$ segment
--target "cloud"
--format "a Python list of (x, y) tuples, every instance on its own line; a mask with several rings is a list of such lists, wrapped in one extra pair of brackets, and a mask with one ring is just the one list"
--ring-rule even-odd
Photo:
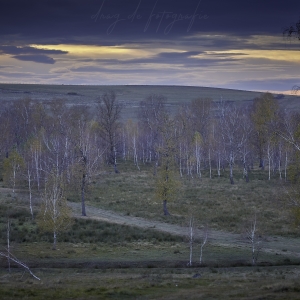
[(49, 64), (54, 64), (55, 62), (56, 61), (52, 58), (48, 56), (44, 55), (16, 55), (11, 57), (23, 61), (30, 61), (38, 63)]
[[(291, 62), (292, 52), (284, 56), (279, 53), (272, 55), (260, 50), (282, 50), (299, 49), (299, 41), (286, 41), (282, 36), (282, 28), (296, 22), (299, 17), (299, 0), (264, 0), (241, 1), (231, 0), (177, 0), (136, 0), (132, 1), (116, 0), (53, 0), (49, 1), (27, 0), (0, 0), (0, 65), (15, 65), (10, 69), (0, 68), (8, 74), (19, 68), (24, 71), (28, 70), (36, 73), (34, 80), (42, 80), (46, 83), (54, 80), (58, 83), (94, 83), (102, 84), (107, 81), (112, 84), (140, 82), (157, 84), (164, 83), (184, 85), (196, 84), (214, 86), (222, 85), (226, 82), (227, 87), (241, 88), (251, 85), (255, 90), (255, 84), (261, 87), (264, 78), (285, 78), (285, 73), (291, 76), (299, 74), (297, 55)], [(190, 27), (190, 18), (173, 23), (175, 14), (190, 15), (195, 12), (199, 15), (208, 15), (206, 19), (196, 18)], [(35, 62), (39, 64), (37, 68), (32, 68), (32, 63), (20, 63), (20, 61)], [(116, 27), (110, 27), (119, 18), (125, 20), (115, 23)], [(89, 45), (93, 51), (85, 52)], [(134, 10), (138, 10), (135, 18), (129, 18), (134, 16)], [(63, 45), (78, 47), (62, 48)], [(173, 12), (168, 17), (164, 12)], [(96, 16), (102, 4), (101, 12)], [(268, 83), (271, 90), (272, 81)], [(274, 82), (274, 87), (280, 83)], [(30, 81), (29, 75), (25, 80)], [(108, 27), (112, 29), (109, 34)]]
[(82, 66), (70, 68), (70, 71), (75, 72), (84, 72), (92, 73), (96, 72), (103, 73), (124, 74), (129, 74), (148, 73), (146, 74), (154, 73), (158, 73), (159, 71), (158, 67), (154, 68), (129, 68), (131, 69), (123, 68), (125, 69), (119, 68), (114, 68), (104, 67), (98, 66), (88, 65), (86, 66)]
[(47, 49), (37, 48), (29, 46), (19, 46), (21, 47), (16, 46), (0, 45), (0, 53), (14, 55), (26, 55), (31, 54), (35, 55), (42, 54), (42, 55), (47, 54), (55, 55), (60, 54), (65, 54), (69, 53), (67, 51), (57, 50)]
[[(218, 54), (198, 51), (186, 51), (176, 52), (163, 52), (147, 57), (132, 59), (88, 59), (78, 60), (79, 64), (70, 69), (77, 72), (99, 72), (101, 67), (105, 66), (109, 70), (116, 70), (116, 68), (123, 71), (126, 67), (127, 72), (131, 72), (137, 68), (140, 68), (137, 70), (146, 69), (150, 70), (154, 68), (157, 69), (163, 68), (182, 67), (187, 68), (210, 67), (218, 65), (231, 64), (239, 63), (243, 54), (244, 53), (222, 53)], [(131, 69), (127, 69), (129, 65)]]
[(0, 76), (3, 76), (3, 78), (25, 78), (27, 79), (32, 77), (33, 75), (34, 77), (34, 73), (30, 72), (1, 72), (0, 70)]
[[(60, 42), (78, 38), (82, 41), (87, 37), (91, 37), (100, 41), (112, 41), (116, 44), (126, 41), (142, 41), (146, 39), (155, 39), (163, 41), (167, 38), (174, 40), (197, 33), (203, 35), (214, 32), (224, 36), (233, 35), (247, 38), (254, 34), (281, 34), (283, 27), (297, 21), (299, 12), (296, 8), (300, 6), (297, 0), (287, 0), (283, 1), (267, 0), (263, 1), (255, 0), (250, 1), (222, 0), (207, 1), (195, 0), (181, 0), (177, 1), (167, 0), (160, 1), (148, 0), (139, 1), (109, 0), (73, 0), (51, 1), (23, 0), (2, 0), (0, 12), (0, 31), (1, 41), (5, 35), (15, 35), (15, 37), (31, 40), (51, 39)], [(175, 16), (189, 16), (172, 24)], [(163, 13), (164, 12), (171, 12), (171, 14)], [(204, 18), (205, 14), (209, 18)]]
[(67, 54), (68, 52), (66, 51), (50, 49), (37, 48), (29, 46), (16, 46), (0, 45), (0, 54), (5, 54), (12, 55), (12, 57), (18, 60), (25, 61), (30, 61), (38, 63), (49, 64), (55, 64), (55, 60), (51, 57), (47, 55), (52, 55)]
[(11, 69), (15, 67), (16, 66), (10, 65), (2, 65), (1, 64), (0, 69), (7, 69), (11, 68)]

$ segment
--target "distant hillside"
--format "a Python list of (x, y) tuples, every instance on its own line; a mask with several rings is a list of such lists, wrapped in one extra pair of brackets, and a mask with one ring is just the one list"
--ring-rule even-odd
[[(181, 104), (189, 102), (194, 99), (199, 98), (212, 98), (214, 102), (222, 99), (235, 102), (238, 104), (242, 104), (246, 102), (251, 103), (252, 100), (262, 94), (261, 92), (256, 92), (218, 88), (181, 86), (122, 85), (100, 86), (72, 85), (46, 85), (24, 84), (0, 84), (0, 101), (6, 100), (11, 101), (27, 98), (35, 100), (47, 101), (55, 99), (65, 99), (68, 104), (84, 104), (92, 106), (103, 93), (113, 90), (116, 94), (118, 100), (124, 104), (124, 117), (131, 118), (135, 118), (137, 107), (140, 101), (145, 99), (151, 93), (164, 95), (167, 99), (169, 107), (173, 112)], [(300, 111), (300, 96), (280, 95), (275, 95), (283, 109)]]

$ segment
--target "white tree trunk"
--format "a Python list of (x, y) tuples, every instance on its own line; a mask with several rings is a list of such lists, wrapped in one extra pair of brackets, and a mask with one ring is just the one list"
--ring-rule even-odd
[(202, 264), (203, 248), (207, 242), (208, 236), (208, 228), (205, 228), (204, 235), (200, 248), (200, 256), (199, 260), (200, 264)]
[(194, 221), (193, 217), (190, 217), (189, 230), (189, 261), (188, 265), (191, 266), (192, 266), (193, 247), (194, 237)]
[(180, 142), (180, 146), (179, 151), (180, 149), (179, 158), (179, 163), (180, 177), (182, 178), (183, 177), (182, 170), (182, 145)]
[(7, 225), (7, 249), (8, 255), (7, 253), (8, 258), (7, 256), (8, 262), (8, 267), (9, 273), (11, 272), (10, 263), (10, 221), (8, 218)]
[(29, 166), (27, 166), (27, 177), (28, 181), (29, 197), (29, 202), (30, 210), (32, 218), (32, 221), (34, 217), (33, 216), (32, 200), (32, 191), (31, 180), (32, 182), (31, 177), (31, 172), (29, 168)]
[(270, 144), (268, 143), (267, 151), (268, 159), (268, 166), (269, 164), (268, 168), (269, 166), (268, 171), (268, 180), (272, 179), (271, 178), (271, 157), (270, 148)]
[(221, 162), (220, 153), (218, 153), (217, 164), (217, 173), (219, 178), (221, 175), (220, 168), (221, 170)]
[(212, 171), (211, 160), (210, 147), (209, 150), (209, 165), (210, 179), (212, 179)]
[(286, 150), (285, 161), (285, 171), (284, 172), (285, 176), (284, 174), (285, 178), (285, 181), (287, 181), (287, 173), (288, 159), (288, 153)]

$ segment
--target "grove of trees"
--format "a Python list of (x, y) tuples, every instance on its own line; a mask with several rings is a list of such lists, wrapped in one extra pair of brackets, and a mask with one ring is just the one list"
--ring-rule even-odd
[[(20, 182), (25, 183), (29, 193), (29, 205), (32, 213), (32, 192), (40, 193), (40, 207), (39, 222), (44, 230), (52, 231), (55, 245), (57, 232), (67, 227), (70, 222), (70, 213), (66, 204), (65, 193), (68, 189), (77, 190), (82, 203), (82, 215), (86, 217), (85, 204), (86, 192), (95, 176), (100, 174), (104, 164), (111, 165), (113, 171), (118, 173), (118, 162), (123, 160), (132, 161), (138, 172), (140, 164), (153, 164), (153, 174), (156, 178), (156, 197), (162, 204), (164, 216), (169, 214), (167, 203), (175, 201), (181, 177), (200, 179), (205, 175), (211, 178), (229, 172), (229, 184), (235, 184), (235, 172), (241, 172), (246, 182), (251, 181), (251, 170), (256, 166), (268, 170), (266, 179), (277, 178), (299, 184), (300, 165), (299, 161), (300, 141), (300, 113), (282, 111), (272, 94), (266, 93), (253, 101), (250, 105), (238, 106), (228, 101), (214, 102), (210, 99), (200, 98), (181, 106), (175, 114), (168, 111), (165, 96), (151, 94), (140, 103), (136, 120), (126, 119), (122, 115), (122, 107), (113, 92), (101, 96), (99, 101), (93, 108), (81, 105), (66, 106), (65, 101), (39, 102), (28, 99), (2, 104), (1, 119), (0, 153), (3, 166), (3, 179), (14, 192)], [(299, 206), (298, 194), (295, 193), (293, 201)]]

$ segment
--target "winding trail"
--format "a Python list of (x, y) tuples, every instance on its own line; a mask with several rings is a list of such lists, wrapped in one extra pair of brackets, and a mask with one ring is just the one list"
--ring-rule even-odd
[[(70, 202), (69, 204), (73, 211), (75, 217), (92, 219), (112, 223), (139, 227), (145, 229), (157, 230), (179, 236), (187, 236), (188, 228), (177, 225), (131, 216), (127, 216), (111, 211), (105, 210), (91, 206), (86, 206), (87, 217), (81, 217), (81, 203)], [(280, 237), (278, 236), (273, 236), (267, 238), (263, 243), (262, 251), (270, 253), (296, 257), (300, 258), (300, 239)], [(233, 248), (249, 248), (250, 246), (249, 242), (239, 234), (236, 234), (223, 231), (213, 230), (209, 230), (209, 242), (210, 244)], [(198, 237), (196, 234), (196, 238), (202, 238), (198, 232)]]

